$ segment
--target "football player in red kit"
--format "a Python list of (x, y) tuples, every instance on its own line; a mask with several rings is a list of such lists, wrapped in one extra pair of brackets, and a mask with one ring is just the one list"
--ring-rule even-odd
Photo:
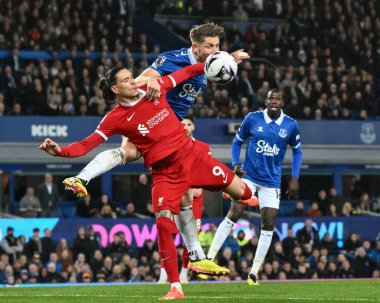
[[(188, 203), (180, 203), (185, 205), (180, 207), (181, 211), (185, 211), (192, 210), (198, 233), (201, 228), (201, 222), (203, 206), (203, 200), (204, 196), (202, 188), (191, 188), (192, 200), (192, 205), (186, 205)], [(185, 244), (182, 254), (182, 265), (180, 273), (180, 283), (188, 283), (188, 268), (190, 260), (188, 250)], [(185, 115), (181, 121), (188, 137), (196, 140), (193, 135), (195, 128), (193, 116), (189, 115)], [(163, 284), (167, 283), (167, 275), (165, 269), (161, 266), (161, 271), (159, 279), (157, 284)], [(211, 156), (211, 150), (208, 144), (201, 141), (198, 141), (203, 150)], [(176, 226), (173, 232), (173, 236), (179, 233), (179, 231)], [(185, 195), (182, 199), (183, 200), (188, 198)], [(190, 267), (191, 269), (191, 262)]]
[(146, 90), (137, 88), (132, 73), (124, 68), (114, 68), (108, 71), (103, 79), (98, 83), (105, 100), (118, 100), (118, 105), (104, 117), (93, 134), (81, 141), (62, 147), (52, 140), (48, 138), (38, 147), (53, 156), (70, 157), (78, 157), (86, 154), (111, 136), (116, 134), (128, 137), (136, 146), (144, 159), (145, 166), (152, 166), (152, 201), (156, 219), (159, 253), (171, 285), (171, 291), (160, 299), (171, 299), (184, 298), (179, 278), (178, 264), (178, 258), (174, 242), (171, 236), (174, 226), (174, 214), (180, 213), (180, 203), (182, 195), (190, 188), (204, 188), (209, 190), (218, 191), (222, 190), (230, 195), (235, 202), (249, 205), (257, 203), (257, 199), (253, 197), (252, 190), (231, 171), (228, 167), (212, 157), (203, 150), (200, 143), (187, 137), (183, 126), (172, 110), (165, 97), (167, 91), (183, 81), (203, 73), (204, 63), (192, 65), (166, 76), (158, 78), (161, 88), (162, 95), (153, 102), (146, 99)]

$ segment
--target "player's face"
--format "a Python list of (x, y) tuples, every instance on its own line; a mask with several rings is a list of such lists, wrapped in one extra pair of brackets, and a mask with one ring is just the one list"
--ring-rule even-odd
[(119, 97), (123, 99), (131, 100), (133, 101), (139, 94), (136, 87), (135, 80), (131, 72), (126, 69), (123, 69), (116, 74), (116, 78), (117, 80), (116, 84), (112, 86), (112, 89), (115, 94)]
[(203, 42), (199, 44), (194, 43), (192, 47), (193, 47), (193, 51), (197, 62), (204, 62), (209, 55), (217, 51), (219, 51), (220, 41), (219, 37), (205, 37)]
[(266, 103), (268, 114), (271, 117), (278, 117), (280, 114), (282, 106), (283, 108), (283, 103), (281, 94), (278, 92), (274, 92), (270, 91), (268, 94), (266, 101)]
[(185, 130), (188, 137), (192, 137), (194, 129), (195, 129), (195, 127), (192, 121), (188, 119), (184, 119), (180, 122), (183, 124)]

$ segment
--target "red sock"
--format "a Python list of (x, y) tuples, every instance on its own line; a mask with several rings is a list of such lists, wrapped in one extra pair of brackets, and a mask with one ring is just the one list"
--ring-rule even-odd
[(166, 217), (160, 217), (156, 219), (156, 223), (158, 236), (158, 244), (159, 252), (161, 259), (161, 265), (165, 268), (168, 278), (171, 283), (179, 282), (178, 257), (175, 245), (172, 237), (173, 225), (175, 223)]
[(245, 188), (243, 196), (239, 199), (244, 200), (246, 200), (251, 198), (253, 194), (252, 193), (251, 189), (249, 187), (245, 182), (244, 185), (245, 183)]
[(182, 267), (187, 268), (189, 263), (189, 256), (188, 251), (186, 246), (184, 245), (183, 251), (182, 254)]

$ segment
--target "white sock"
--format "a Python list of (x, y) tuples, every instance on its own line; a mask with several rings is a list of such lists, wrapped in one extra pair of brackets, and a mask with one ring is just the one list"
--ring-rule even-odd
[(234, 222), (227, 217), (225, 217), (218, 227), (216, 233), (214, 237), (207, 256), (209, 259), (214, 260), (215, 256), (217, 255), (221, 247), (230, 233), (233, 228), (235, 224)]
[(124, 153), (122, 148), (118, 148), (111, 150), (107, 150), (99, 154), (75, 177), (77, 177), (88, 182), (92, 179), (108, 171), (117, 166), (125, 163), (125, 158)]
[(188, 269), (184, 267), (181, 267), (180, 277), (181, 276), (187, 277), (188, 271)]
[(160, 281), (164, 281), (166, 282), (168, 278), (165, 268), (161, 267), (160, 272), (159, 282)]
[(174, 216), (175, 221), (178, 228), (182, 236), (184, 242), (188, 250), (190, 260), (192, 261), (200, 259), (205, 259), (206, 257), (204, 252), (200, 244), (198, 237), (198, 232), (196, 226), (195, 220), (193, 215), (192, 206), (181, 208), (180, 214)]
[(176, 283), (171, 283), (171, 288), (172, 290), (175, 286), (177, 289), (178, 290), (182, 292), (182, 288), (180, 282), (174, 282)]
[(264, 260), (272, 241), (273, 231), (261, 230), (260, 236), (255, 256), (252, 267), (251, 272), (257, 276), (259, 270)]

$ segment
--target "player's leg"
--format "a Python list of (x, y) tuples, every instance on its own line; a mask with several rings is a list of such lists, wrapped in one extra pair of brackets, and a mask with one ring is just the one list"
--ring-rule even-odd
[(188, 279), (188, 267), (190, 258), (189, 257), (188, 251), (186, 246), (184, 245), (182, 253), (182, 262), (180, 274), (180, 282), (183, 284), (185, 284), (189, 282)]
[(181, 199), (181, 205), (180, 214), (174, 216), (176, 224), (180, 232), (183, 239), (184, 243), (187, 248), (189, 255), (190, 262), (187, 269), (200, 273), (211, 275), (224, 275), (229, 274), (229, 269), (222, 267), (211, 261), (207, 259), (205, 254), (200, 244), (198, 237), (198, 232), (196, 222), (194, 218), (192, 206), (192, 192), (187, 191), (185, 195)]
[(246, 207), (245, 205), (235, 203), (231, 203), (230, 209), (227, 215), (224, 219), (219, 225), (215, 234), (207, 255), (208, 259), (214, 260), (220, 249), (230, 233), (233, 228), (235, 224), (241, 217)]
[(279, 206), (280, 200), (280, 190), (278, 189), (263, 187), (261, 187), (258, 191), (260, 201), (261, 223), (261, 229), (260, 236), (256, 252), (251, 270), (247, 282), (251, 285), (258, 285), (258, 273), (261, 266), (265, 259), (267, 253), (271, 244), (275, 223), (275, 219), (278, 213)]
[(119, 165), (125, 164), (136, 160), (140, 157), (140, 153), (136, 146), (126, 138), (123, 138), (122, 144), (120, 148), (105, 151), (97, 155), (79, 174), (74, 177), (66, 178), (63, 182), (67, 190), (73, 190), (78, 197), (82, 197), (87, 195), (86, 186), (90, 180), (106, 172)]
[[(158, 238), (158, 247), (162, 265), (166, 272), (172, 289), (166, 295), (161, 298), (163, 300), (180, 298), (184, 298), (179, 277), (178, 262), (178, 257), (177, 252), (172, 235), (175, 229), (174, 214), (179, 213), (180, 209), (180, 202), (182, 193), (186, 191), (186, 185), (183, 181), (178, 184), (173, 182), (171, 178), (174, 174), (167, 173), (169, 174), (162, 173), (152, 170), (153, 183), (152, 190), (152, 199), (153, 209), (155, 213)], [(180, 182), (182, 177), (178, 176)]]
[(184, 298), (180, 281), (179, 277), (179, 273), (177, 265), (178, 263), (178, 258), (176, 248), (172, 237), (172, 233), (174, 222), (174, 218), (173, 213), (169, 210), (161, 210), (156, 212), (155, 212), (158, 237), (158, 246), (162, 264), (167, 274), (169, 281), (171, 285), (171, 289), (168, 294), (162, 297), (161, 300), (172, 298)]

